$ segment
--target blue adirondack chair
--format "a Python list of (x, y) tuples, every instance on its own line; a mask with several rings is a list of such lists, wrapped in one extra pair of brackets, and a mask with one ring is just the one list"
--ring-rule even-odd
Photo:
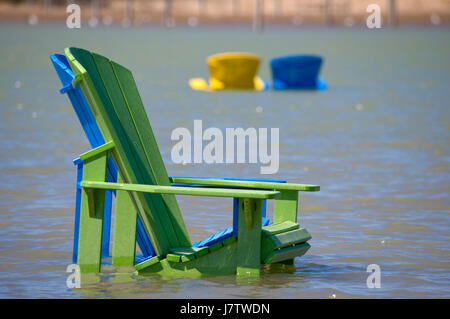
[(272, 74), (272, 85), (275, 90), (302, 89), (323, 90), (327, 88), (326, 82), (318, 76), (323, 62), (323, 58), (315, 55), (283, 55), (285, 56), (274, 57), (270, 62)]
[[(58, 54), (52, 54), (50, 58), (59, 77), (63, 86), (59, 91), (63, 94), (67, 94), (92, 148), (95, 148), (105, 143), (104, 139), (96, 123), (93, 115), (81, 90), (72, 86), (74, 75), (65, 56)], [(238, 198), (233, 198), (233, 225), (219, 232), (192, 244), (193, 247), (202, 247), (212, 245), (229, 237), (237, 235), (238, 227)], [(77, 168), (76, 204), (75, 209), (74, 238), (73, 245), (73, 262), (77, 263), (78, 241), (80, 213), (81, 190), (80, 183), (83, 173), (83, 162), (79, 157), (73, 161)], [(102, 257), (109, 257), (109, 251), (111, 220), (111, 209), (112, 197), (116, 192), (107, 190), (105, 194), (105, 202), (102, 245)], [(142, 253), (142, 256), (137, 256), (136, 262), (140, 262), (154, 256), (155, 254), (153, 247), (138, 216), (136, 228), (136, 241)], [(112, 158), (108, 159), (106, 182), (117, 182), (117, 168)], [(253, 179), (231, 178), (219, 178), (215, 177), (211, 179), (254, 181), (267, 181), (279, 183), (284, 183), (287, 181), (281, 180)], [(266, 216), (266, 201), (263, 201), (263, 226), (268, 226), (271, 222)], [(190, 187), (194, 187), (205, 186), (192, 184)], [(184, 184), (179, 186), (185, 187), (189, 185)], [(176, 183), (171, 186), (178, 186)]]

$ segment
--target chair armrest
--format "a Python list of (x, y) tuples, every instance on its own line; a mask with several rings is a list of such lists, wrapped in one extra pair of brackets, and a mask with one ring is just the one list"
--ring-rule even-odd
[(266, 182), (252, 181), (236, 180), (214, 179), (188, 178), (178, 177), (172, 177), (170, 182), (181, 184), (198, 184), (210, 186), (238, 187), (243, 188), (271, 189), (280, 190), (305, 191), (319, 191), (321, 187), (317, 185), (301, 184), (284, 183), (272, 182)]
[(97, 155), (105, 152), (115, 147), (114, 143), (113, 141), (109, 141), (104, 144), (97, 147), (80, 155), (79, 158), (82, 161), (84, 161), (93, 157)]
[(266, 182), (281, 183), (286, 183), (286, 181), (282, 180), (260, 179), (237, 178), (219, 177), (201, 177), (173, 176), (169, 176), (169, 180), (173, 186), (180, 187), (193, 187), (224, 188), (247, 189), (257, 189), (259, 188), (254, 188), (234, 186), (212, 185), (207, 185), (199, 183), (188, 184), (184, 183), (178, 183), (174, 182), (173, 183), (174, 179), (187, 178), (197, 180), (202, 180), (206, 179), (211, 180), (211, 179), (216, 180), (223, 180), (246, 181)]
[(251, 198), (258, 199), (274, 199), (279, 197), (280, 193), (276, 191), (264, 191), (258, 190), (236, 189), (212, 188), (205, 188), (175, 187), (171, 186), (149, 185), (134, 184), (114, 183), (106, 182), (84, 181), (80, 182), (81, 187), (91, 189), (105, 189), (120, 190), (164, 194), (185, 195), (200, 196), (223, 197)]
[(264, 179), (237, 178), (221, 177), (201, 177), (181, 176), (169, 176), (169, 180), (172, 182), (173, 179), (188, 178), (198, 180), (198, 179), (221, 180), (227, 180), (244, 181), (248, 181), (265, 182), (282, 183), (286, 183), (286, 180)]

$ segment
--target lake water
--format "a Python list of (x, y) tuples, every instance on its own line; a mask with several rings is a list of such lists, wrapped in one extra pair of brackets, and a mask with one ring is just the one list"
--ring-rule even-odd
[[(260, 35), (243, 27), (183, 28), (168, 30), (141, 27), (128, 29), (116, 27), (70, 30), (61, 25), (35, 26), (0, 24), (0, 298), (81, 298), (85, 297), (160, 298), (260, 297), (269, 298), (424, 298), (450, 297), (450, 41), (449, 29), (407, 29), (389, 30), (305, 28), (270, 28)], [(79, 46), (101, 53), (130, 68), (134, 73), (169, 174), (184, 176), (216, 176), (284, 179), (294, 183), (318, 184), (322, 187), (319, 193), (300, 193), (299, 222), (312, 233), (311, 248), (306, 255), (295, 260), (295, 267), (284, 269), (265, 269), (259, 281), (237, 281), (235, 276), (216, 276), (193, 279), (164, 280), (158, 277), (106, 276), (99, 282), (71, 290), (66, 287), (66, 267), (71, 263), (76, 172), (71, 160), (90, 148), (67, 97), (58, 93), (60, 83), (49, 60), (50, 53), (61, 52), (68, 46)], [(250, 51), (263, 57), (260, 74), (265, 79), (271, 78), (268, 62), (273, 56), (289, 53), (317, 53), (325, 57), (322, 73), (330, 88), (320, 92), (196, 92), (188, 87), (190, 77), (207, 77), (205, 57), (223, 51)], [(171, 131), (178, 127), (193, 129), (194, 119), (202, 119), (204, 127), (280, 128), (280, 169), (276, 175), (259, 175), (260, 164), (197, 164), (177, 165), (171, 161)], [(231, 199), (177, 196), (192, 242), (232, 224)], [(366, 284), (369, 264), (378, 264), (381, 270), (381, 288), (369, 289)]]

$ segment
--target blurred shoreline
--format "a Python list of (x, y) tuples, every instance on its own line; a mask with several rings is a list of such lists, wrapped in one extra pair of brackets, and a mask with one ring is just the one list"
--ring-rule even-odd
[[(260, 25), (327, 26), (344, 26), (348, 27), (365, 25), (367, 17), (372, 13), (367, 11), (367, 6), (374, 3), (380, 6), (382, 18), (382, 26), (394, 25), (403, 26), (417, 25), (422, 26), (450, 26), (450, 1), (440, 0), (396, 0), (394, 10), (389, 5), (390, 1), (362, 0), (271, 0), (261, 1), (260, 15), (256, 18), (255, 0), (231, 0), (227, 1), (207, 0), (173, 0), (169, 1), (159, 0), (148, 1), (140, 0), (129, 1), (123, 0), (112, 0), (110, 1), (72, 1), (79, 4), (81, 9), (81, 22), (92, 27), (103, 25), (120, 24), (124, 26), (139, 25), (163, 25), (167, 27), (209, 25), (227, 25), (231, 24), (244, 25), (253, 24), (258, 18)], [(18, 3), (2, 0), (0, 4), (0, 19), (2, 23), (13, 22), (26, 23), (33, 25), (40, 23), (64, 23), (69, 15), (66, 1), (23, 1)]]

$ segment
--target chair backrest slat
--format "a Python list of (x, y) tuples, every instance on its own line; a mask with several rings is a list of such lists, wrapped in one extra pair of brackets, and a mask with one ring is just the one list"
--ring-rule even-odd
[[(128, 109), (144, 149), (145, 154), (149, 162), (149, 167), (151, 174), (155, 181), (155, 184), (159, 185), (170, 186), (171, 184), (159, 149), (155, 138), (146, 112), (132, 74), (129, 70), (111, 60), (112, 67), (116, 75), (116, 78), (122, 90), (123, 97), (125, 98)], [(174, 213), (169, 214), (174, 226), (175, 234), (178, 238), (179, 242), (187, 244), (185, 239), (188, 235), (184, 223), (178, 204), (174, 195), (166, 194), (161, 196), (169, 210)], [(183, 224), (183, 228), (176, 227)]]

